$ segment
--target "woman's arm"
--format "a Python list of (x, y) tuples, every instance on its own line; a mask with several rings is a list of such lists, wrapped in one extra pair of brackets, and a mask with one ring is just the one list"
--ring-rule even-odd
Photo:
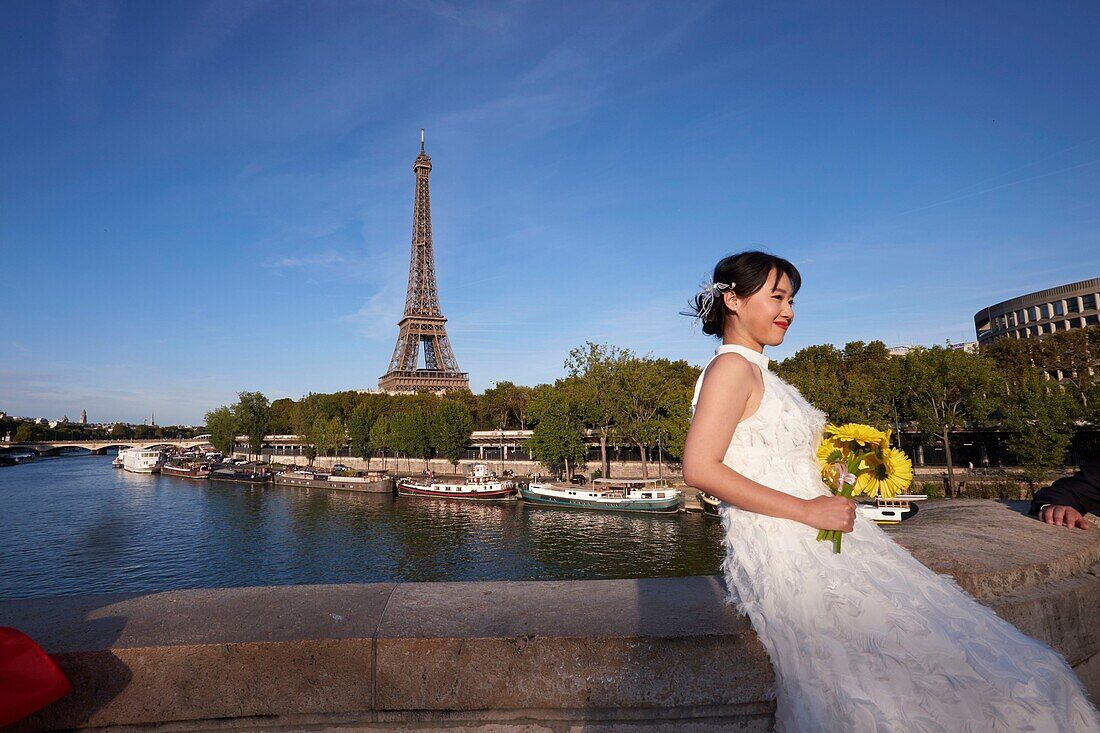
[(837, 496), (824, 496), (807, 500), (764, 486), (732, 470), (722, 462), (737, 424), (745, 417), (746, 408), (757, 389), (753, 366), (744, 358), (734, 354), (718, 356), (707, 368), (686, 443), (683, 461), (684, 479), (687, 484), (705, 491), (744, 510), (775, 517), (790, 519), (820, 529), (851, 531), (854, 523), (854, 500)]

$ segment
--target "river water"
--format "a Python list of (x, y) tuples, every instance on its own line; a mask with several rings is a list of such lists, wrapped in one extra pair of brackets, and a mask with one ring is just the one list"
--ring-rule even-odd
[(688, 576), (718, 573), (722, 555), (720, 522), (695, 512), (672, 515), (631, 515), (534, 507), (517, 502), (501, 505), (200, 481), (132, 473), (110, 467), (112, 456), (68, 455), (0, 469), (0, 599), (112, 592), (146, 592), (183, 588), (297, 584), (423, 581), (576, 579)]

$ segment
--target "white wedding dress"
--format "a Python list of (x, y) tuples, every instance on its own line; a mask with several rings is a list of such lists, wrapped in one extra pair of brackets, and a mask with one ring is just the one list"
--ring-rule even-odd
[[(776, 675), (776, 730), (785, 733), (891, 731), (911, 733), (922, 731), (1100, 733), (1100, 722), (1079, 681), (1059, 653), (1025, 635), (971, 598), (955, 582), (924, 567), (871, 521), (857, 515), (854, 531), (843, 536), (842, 554), (834, 554), (830, 542), (817, 542), (815, 529), (800, 523), (744, 511), (723, 502), (720, 509), (727, 552), (723, 570), (732, 602), (749, 618), (770, 656)], [(735, 352), (761, 368), (765, 394), (757, 411), (738, 425), (724, 459), (725, 465), (756, 482), (804, 498), (826, 495), (815, 456), (825, 422), (824, 414), (807, 403), (798, 391), (770, 372), (765, 355), (740, 346), (723, 344), (716, 353)], [(703, 380), (702, 373), (695, 389), (694, 408)]]

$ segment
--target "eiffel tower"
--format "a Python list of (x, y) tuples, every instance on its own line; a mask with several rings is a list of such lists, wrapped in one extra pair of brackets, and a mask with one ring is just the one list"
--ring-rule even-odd
[[(410, 266), (404, 315), (399, 322), (399, 333), (388, 371), (379, 381), (380, 392), (395, 393), (423, 391), (442, 392), (469, 388), (468, 374), (460, 371), (445, 329), (446, 318), (442, 314), (439, 301), (434, 261), (429, 184), (429, 177), (432, 167), (430, 158), (425, 152), (424, 132), (422, 128), (420, 153), (415, 160), (413, 169), (416, 177)], [(423, 368), (418, 359), (423, 349)]]

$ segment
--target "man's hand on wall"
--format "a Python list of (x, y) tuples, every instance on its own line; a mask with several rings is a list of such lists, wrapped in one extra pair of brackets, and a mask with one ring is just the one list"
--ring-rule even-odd
[(1072, 507), (1060, 505), (1047, 505), (1041, 509), (1039, 516), (1041, 520), (1048, 524), (1058, 526), (1075, 527), (1081, 529), (1089, 529), (1090, 525), (1080, 513)]

